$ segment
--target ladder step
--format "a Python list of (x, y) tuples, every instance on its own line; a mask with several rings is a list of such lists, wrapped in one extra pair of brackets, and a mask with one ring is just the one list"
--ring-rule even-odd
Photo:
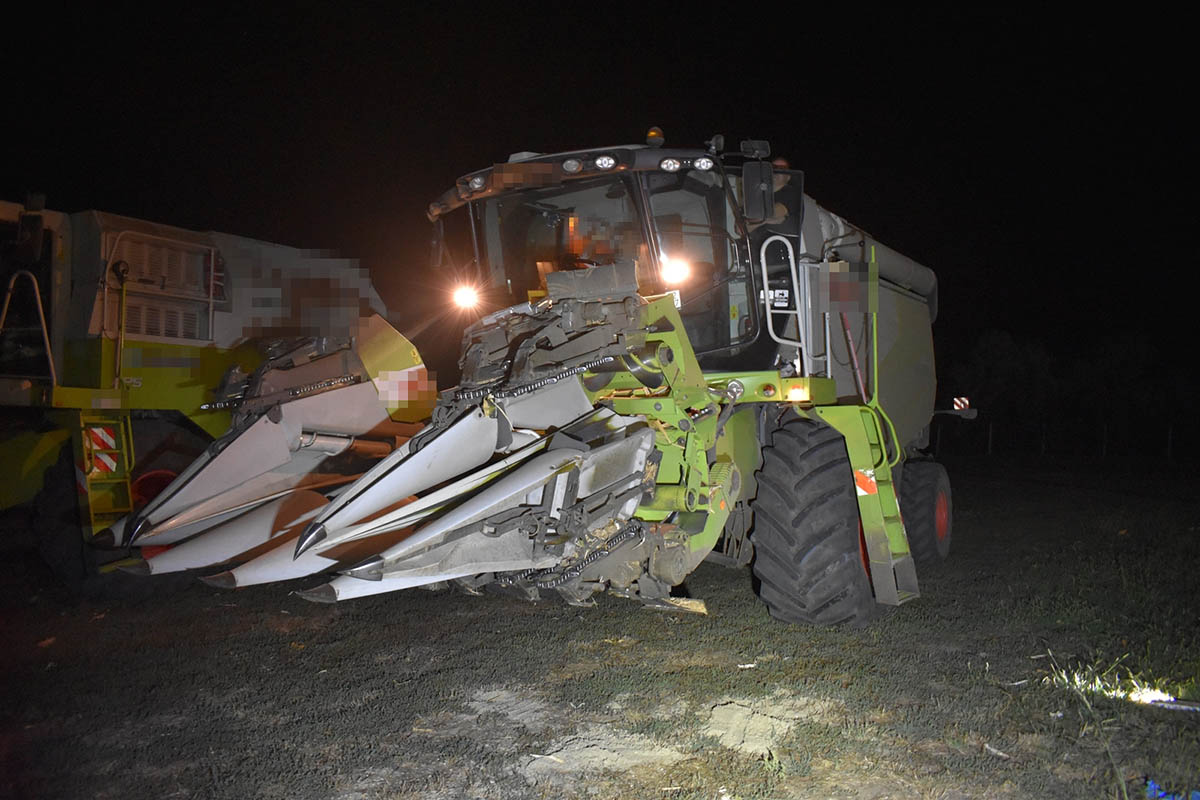
[(901, 603), (919, 596), (915, 565), (911, 555), (905, 555), (894, 560), (893, 566), (897, 589)]

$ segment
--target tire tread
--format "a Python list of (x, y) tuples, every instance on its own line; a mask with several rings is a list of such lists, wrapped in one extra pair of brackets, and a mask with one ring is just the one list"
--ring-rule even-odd
[(759, 582), (759, 594), (773, 617), (789, 622), (816, 625), (863, 624), (876, 616), (877, 608), (859, 552), (858, 509), (850, 464), (841, 435), (825, 424), (794, 417), (775, 430), (769, 447), (765, 448), (762, 467), (757, 477), (760, 492), (753, 502), (755, 523), (751, 538), (755, 545), (754, 574)]

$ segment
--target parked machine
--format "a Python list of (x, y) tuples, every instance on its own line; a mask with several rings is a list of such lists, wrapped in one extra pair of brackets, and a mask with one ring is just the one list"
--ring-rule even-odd
[(44, 554), (61, 575), (74, 583), (96, 568), (96, 534), (153, 497), (231, 426), (229, 409), (212, 397), (215, 387), (233, 385), (282, 359), (301, 360), (313, 353), (341, 353), (348, 362), (368, 340), (374, 348), (348, 380), (409, 378), (380, 412), (402, 424), (425, 418), (433, 400), (417, 351), (379, 316), (386, 312), (365, 271), (350, 260), (215, 232), (202, 233), (96, 211), (67, 214), (46, 210), (37, 198), (26, 204), (0, 203), (0, 275), (6, 290), (0, 315), (0, 471), (0, 509), (34, 502), (36, 534)]
[(376, 460), (352, 482), (324, 483), (308, 459), (384, 422), (375, 409), (377, 384), (345, 380), (356, 368), (323, 351), (226, 385), (219, 404), (234, 411), (233, 427), (157, 496), (108, 528), (104, 540), (148, 552), (136, 569), (149, 574), (223, 565), (207, 582), (229, 587), (335, 572), (300, 596), (329, 603), (423, 585), (451, 583), (471, 593), (496, 583), (535, 598), (550, 592), (581, 605), (603, 590), (655, 607), (695, 606), (672, 591), (705, 559), (752, 568), (769, 612), (792, 623), (856, 623), (919, 595), (915, 564), (945, 558), (951, 537), (951, 492), (944, 469), (923, 456), (935, 391), (932, 327), (938, 286), (933, 272), (885, 246), (803, 194), (803, 173), (774, 171), (766, 142), (751, 141), (729, 154), (718, 136), (701, 149), (668, 149), (654, 131), (645, 144), (546, 154), (525, 153), (462, 177), (430, 207), (438, 261), (469, 277), (454, 299), (480, 314), (463, 335), (460, 384), (441, 392), (429, 423)]

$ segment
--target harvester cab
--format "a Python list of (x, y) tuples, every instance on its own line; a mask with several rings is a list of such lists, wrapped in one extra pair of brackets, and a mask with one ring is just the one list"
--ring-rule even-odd
[[(549, 592), (581, 605), (603, 590), (656, 607), (696, 607), (676, 589), (704, 559), (738, 567), (751, 563), (770, 613), (795, 623), (834, 624), (868, 619), (880, 605), (896, 605), (917, 596), (915, 562), (945, 557), (950, 535), (949, 484), (941, 467), (920, 457), (933, 408), (934, 382), (931, 324), (936, 306), (935, 275), (804, 196), (801, 174), (774, 170), (766, 142), (751, 142), (730, 155), (716, 136), (706, 149), (665, 148), (660, 134), (646, 144), (546, 154), (525, 153), (463, 176), (428, 209), (435, 226), (434, 262), (453, 265), (463, 282), (453, 296), (477, 316), (462, 337), (460, 384), (441, 391), (429, 423), (350, 482), (336, 486), (280, 484), (281, 460), (225, 489), (213, 476), (248, 470), (247, 453), (284, 452), (281, 430), (323, 436), (345, 419), (323, 384), (300, 400), (253, 405), (211, 453), (120, 529), (118, 538), (131, 544), (178, 543), (144, 563), (145, 572), (234, 563), (207, 581), (227, 588), (333, 571), (336, 577), (299, 595), (328, 603), (424, 585), (453, 584), (471, 593), (495, 584), (535, 598)], [(304, 488), (306, 502), (283, 510)]]
[[(546, 274), (603, 265), (632, 267), (643, 298), (666, 293), (673, 298), (699, 363), (703, 369), (779, 369), (784, 376), (824, 377), (835, 381), (837, 397), (885, 407), (903, 445), (921, 446), (932, 408), (934, 384), (931, 323), (936, 314), (937, 283), (933, 272), (882, 244), (803, 194), (803, 172), (772, 169), (768, 142), (749, 141), (736, 153), (630, 146), (545, 156), (517, 153), (509, 162), (463, 176), (452, 189), (430, 206), (429, 216), (438, 222), (456, 208), (470, 227), (470, 238), (463, 241), (475, 270), (473, 292), (494, 308), (544, 298)], [(876, 340), (881, 347), (874, 361), (868, 357)]]
[(697, 353), (720, 352), (745, 346), (757, 328), (757, 309), (750, 294), (748, 245), (731, 184), (713, 156), (691, 151), (626, 147), (570, 154), (551, 160), (531, 154), (517, 154), (511, 161), (460, 178), (455, 188), (431, 205), (429, 214), (436, 222), (456, 208), (467, 206), (462, 222), (469, 222), (473, 234), (468, 241), (477, 289), (485, 305), (498, 308), (547, 297), (547, 274), (604, 266), (631, 267), (643, 295), (673, 295)]

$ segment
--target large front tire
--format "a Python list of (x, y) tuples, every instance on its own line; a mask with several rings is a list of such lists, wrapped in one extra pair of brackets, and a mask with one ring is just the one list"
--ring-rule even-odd
[(758, 494), (752, 505), (756, 519), (751, 537), (755, 553), (753, 571), (759, 582), (759, 594), (773, 617), (789, 622), (824, 626), (865, 623), (876, 615), (877, 609), (860, 548), (859, 513), (851, 466), (842, 436), (828, 425), (795, 417), (774, 430), (769, 447), (765, 448), (763, 467), (757, 474)]
[(58, 579), (73, 592), (81, 591), (89, 579), (98, 574), (95, 554), (84, 542), (80, 519), (79, 501), (72, 447), (69, 443), (62, 448), (55, 464), (46, 470), (42, 489), (34, 499), (35, 532), (39, 552), (43, 560)]

